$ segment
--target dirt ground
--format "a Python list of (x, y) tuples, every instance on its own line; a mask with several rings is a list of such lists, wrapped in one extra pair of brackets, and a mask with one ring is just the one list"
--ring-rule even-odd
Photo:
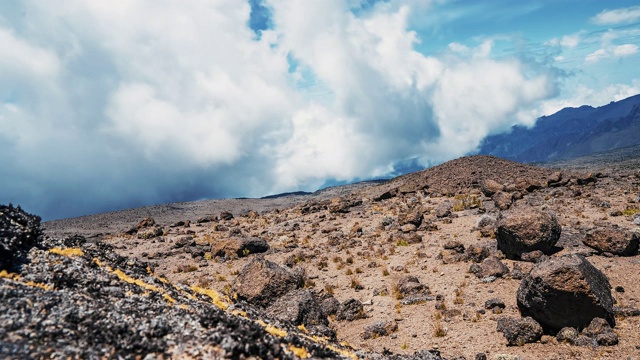
[[(640, 359), (640, 316), (617, 317), (615, 331), (620, 339), (616, 346), (582, 347), (557, 342), (554, 336), (545, 335), (540, 342), (511, 347), (496, 329), (496, 320), (502, 316), (520, 317), (515, 294), (522, 280), (508, 274), (489, 282), (468, 272), (473, 262), (441, 255), (447, 242), (456, 241), (465, 247), (481, 244), (496, 252), (496, 241), (491, 234), (482, 234), (476, 226), (483, 216), (496, 217), (499, 211), (493, 201), (481, 193), (479, 184), (488, 178), (509, 186), (525, 178), (538, 184), (559, 169), (565, 178), (590, 171), (595, 182), (538, 188), (519, 192), (523, 196), (510, 207), (533, 207), (556, 213), (562, 228), (558, 256), (570, 253), (581, 253), (608, 277), (612, 288), (622, 287), (624, 292), (611, 290), (618, 305), (640, 308), (640, 255), (625, 257), (600, 255), (580, 242), (587, 230), (595, 226), (614, 224), (636, 231), (640, 230), (633, 222), (635, 213), (640, 211), (640, 158), (623, 156), (614, 163), (597, 157), (572, 163), (552, 164), (553, 169), (527, 166), (489, 157), (468, 157), (382, 184), (365, 184), (331, 189), (312, 195), (262, 199), (215, 200), (157, 206), (45, 223), (46, 232), (57, 236), (75, 233), (101, 238), (118, 249), (119, 254), (148, 262), (156, 273), (174, 282), (209, 287), (228, 294), (240, 270), (256, 256), (304, 270), (307, 278), (305, 286), (319, 292), (331, 292), (340, 302), (354, 297), (364, 304), (367, 318), (350, 322), (330, 319), (339, 339), (347, 342), (354, 348), (381, 353), (386, 349), (394, 353), (409, 354), (422, 349), (439, 349), (444, 357), (474, 359), (477, 353), (486, 353), (488, 359), (501, 358), (501, 354), (527, 359)], [(203, 248), (232, 236), (254, 236), (266, 239), (271, 249), (264, 254), (252, 254), (234, 259), (215, 257), (209, 252), (196, 257), (175, 244), (188, 235)], [(432, 296), (443, 296), (445, 308), (436, 309), (436, 300), (404, 306), (394, 290), (398, 278), (412, 274), (429, 287)], [(146, 239), (124, 233), (148, 215), (162, 228), (162, 235)], [(399, 327), (393, 334), (366, 340), (362, 339), (363, 327), (379, 320), (394, 321)], [(413, 210), (423, 214), (422, 227), (400, 226), (400, 218)], [(504, 300), (506, 307), (499, 315), (484, 309), (484, 302), (493, 298)], [(222, 210), (233, 213), (234, 219), (197, 223), (204, 215), (218, 215)], [(510, 270), (520, 268), (525, 275), (534, 263), (501, 259)], [(387, 199), (380, 195), (394, 189), (401, 189)], [(192, 223), (187, 226), (170, 226), (187, 219)], [(421, 242), (402, 241), (412, 236)], [(451, 215), (440, 216), (448, 208)]]

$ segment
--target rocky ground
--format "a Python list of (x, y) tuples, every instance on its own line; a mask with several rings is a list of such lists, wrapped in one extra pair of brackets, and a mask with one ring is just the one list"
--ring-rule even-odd
[[(381, 184), (362, 184), (308, 195), (265, 199), (223, 200), (167, 205), (45, 223), (46, 240), (6, 263), (2, 286), (3, 314), (19, 314), (2, 317), (1, 347), (20, 354), (43, 327), (32, 322), (59, 324), (59, 335), (47, 335), (36, 345), (42, 355), (59, 346), (83, 351), (92, 340), (63, 340), (76, 323), (77, 313), (91, 312), (91, 316), (122, 319), (123, 339), (135, 338), (123, 350), (117, 334), (106, 337), (95, 354), (157, 353), (172, 358), (190, 351), (193, 357), (215, 356), (309, 357), (357, 356), (375, 358), (404, 355), (416, 358), (481, 359), (640, 358), (640, 257), (638, 253), (640, 218), (640, 158), (632, 152), (615, 156), (616, 161), (597, 161), (534, 167), (487, 156), (465, 157)], [(82, 309), (48, 318), (29, 309), (49, 306), (38, 302), (40, 297), (59, 303), (74, 302)], [(141, 323), (131, 301), (152, 308)], [(118, 303), (105, 304), (111, 287), (120, 295)], [(7, 322), (16, 317), (26, 317), (19, 324)], [(153, 332), (159, 320), (165, 330)], [(15, 261), (27, 261), (23, 266), (10, 265)], [(79, 267), (75, 274), (64, 266)], [(71, 236), (80, 232), (86, 239)], [(205, 320), (214, 312), (215, 320)]]

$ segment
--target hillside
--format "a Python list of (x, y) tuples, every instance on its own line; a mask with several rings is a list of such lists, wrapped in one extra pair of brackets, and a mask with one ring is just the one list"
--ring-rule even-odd
[(552, 115), (539, 118), (531, 129), (523, 126), (514, 126), (510, 132), (490, 136), (484, 139), (479, 149), (479, 154), (488, 154), (526, 163), (556, 161), (629, 146), (640, 144), (640, 94), (604, 106), (595, 108), (588, 106), (584, 106), (577, 108), (565, 108)]

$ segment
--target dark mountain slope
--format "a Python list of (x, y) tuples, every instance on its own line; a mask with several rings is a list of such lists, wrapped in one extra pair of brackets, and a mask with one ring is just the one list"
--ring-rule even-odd
[(638, 120), (638, 106), (640, 106), (640, 94), (632, 97), (600, 107), (582, 106), (578, 108), (566, 108), (552, 115), (539, 118), (534, 127), (529, 129), (523, 126), (514, 126), (510, 133), (500, 134), (487, 137), (481, 145), (479, 153), (492, 155), (522, 162), (544, 162), (586, 155), (594, 152), (611, 150), (640, 143)]

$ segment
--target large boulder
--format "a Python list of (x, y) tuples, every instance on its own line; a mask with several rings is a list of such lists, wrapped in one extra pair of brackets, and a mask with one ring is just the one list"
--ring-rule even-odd
[(233, 290), (237, 293), (239, 299), (245, 300), (252, 304), (265, 307), (272, 303), (277, 299), (285, 294), (302, 286), (304, 281), (301, 276), (277, 264), (262, 258), (256, 258), (243, 268), (237, 278), (233, 286)]
[(230, 257), (243, 257), (252, 254), (265, 252), (269, 250), (269, 245), (265, 239), (254, 237), (230, 237), (232, 238), (222, 239), (211, 245), (211, 252), (213, 256)]
[(555, 215), (551, 213), (538, 210), (534, 208), (526, 207), (528, 208), (519, 208), (508, 211), (501, 212), (497, 220), (497, 228), (496, 237), (498, 249), (502, 251), (507, 257), (518, 260), (523, 253), (539, 250), (546, 254), (551, 253), (561, 234), (561, 227)]
[(611, 287), (605, 275), (580, 255), (572, 254), (557, 258), (552, 258), (537, 264), (523, 280), (517, 292), (517, 304), (523, 316), (530, 316), (536, 320), (545, 328), (557, 331), (565, 327), (572, 327), (581, 329), (589, 325), (592, 320), (597, 317), (605, 319), (611, 326), (615, 325)]
[(19, 206), (14, 208), (11, 204), (7, 206), (0, 204), (0, 270), (7, 270), (11, 271), (26, 261), (26, 255), (32, 247), (36, 246), (38, 239), (42, 233), (40, 225), (41, 217), (25, 213)]
[(632, 256), (637, 254), (639, 246), (640, 236), (638, 233), (632, 232), (622, 228), (616, 227), (605, 227), (594, 229), (588, 232), (583, 241), (584, 244), (600, 252), (607, 252), (615, 255), (626, 256)]
[(304, 324), (305, 326), (324, 325), (328, 325), (328, 321), (326, 315), (324, 314), (316, 296), (309, 290), (300, 289), (290, 292), (285, 296), (281, 297), (268, 307), (266, 311), (267, 316), (296, 325)]

